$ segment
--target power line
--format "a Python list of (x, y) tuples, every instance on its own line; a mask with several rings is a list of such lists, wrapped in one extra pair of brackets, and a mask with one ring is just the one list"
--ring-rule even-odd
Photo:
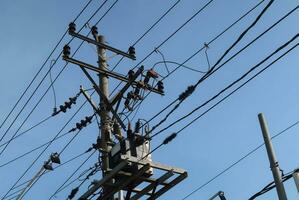
[[(28, 171), (39, 158), (45, 151), (50, 145), (53, 141), (51, 141), (47, 146), (39, 155), (33, 162), (29, 167), (17, 181), (10, 189), (5, 195), (2, 199), (6, 197), (7, 195), (11, 190), (21, 179)], [(117, 0), (116, 0), (103, 15), (97, 22), (96, 24), (98, 24), (110, 11), (116, 4), (119, 1)], [(53, 82), (55, 82), (55, 81), (65, 68), (67, 64), (66, 64), (54, 80)], [(78, 51), (81, 46), (82, 46), (83, 43), (83, 41), (74, 53), (73, 55)], [(70, 119), (67, 123), (60, 132), (64, 129), (64, 128), (70, 121)], [(59, 133), (54, 137), (54, 141), (56, 138), (60, 133)], [(51, 88), (49, 87), (46, 92)], [(24, 120), (28, 119), (29, 116), (26, 116), (28, 117)], [(30, 115), (33, 111), (30, 111), (32, 112), (28, 115)], [(90, 30), (89, 35), (91, 32)], [(35, 108), (37, 106), (36, 104)], [(44, 94), (42, 97), (43, 98)], [(41, 100), (40, 98), (40, 100), (39, 103)]]
[[(168, 13), (176, 7), (181, 0), (177, 0), (163, 15), (150, 26), (151, 27), (147, 29), (131, 46), (135, 46), (137, 44), (152, 30), (163, 18), (167, 16)], [(112, 69), (112, 71), (115, 70), (116, 67), (120, 64), (124, 57), (122, 57)]]
[[(3, 154), (4, 151), (7, 147), (11, 141), (12, 139), (18, 132), (28, 119), (46, 95), (49, 90), (50, 90), (51, 86), (58, 78), (64, 70), (68, 64), (67, 62), (64, 66), (53, 81), (47, 89), (46, 91), (38, 101), (30, 112), (23, 121), (15, 133), (14, 133), (9, 142), (0, 153), (0, 155)], [(103, 19), (114, 6), (118, 1), (119, 0), (116, 0), (103, 15), (97, 22), (97, 24)], [(14, 123), (21, 112), (22, 110), (20, 112), (10, 126), (6, 131), (4, 135), (5, 136)], [(76, 54), (83, 44), (83, 42), (81, 42), (81, 43), (75, 51), (72, 56), (73, 56)], [(97, 9), (97, 13), (99, 11), (106, 2), (106, 1)], [(85, 27), (83, 26), (80, 30), (79, 32)], [(73, 37), (69, 43), (74, 39)], [(61, 53), (60, 54), (57, 59), (60, 57)], [(0, 140), (0, 142), (3, 138), (3, 136)], [(89, 22), (91, 19), (90, 17)], [(31, 98), (33, 96), (32, 94)], [(25, 107), (26, 106), (22, 107), (25, 108)], [(89, 33), (88, 36), (90, 33), (89, 31)], [(38, 88), (35, 90), (36, 91)], [(29, 102), (28, 100), (27, 103)]]
[[(20, 137), (33, 129), (41, 125), (46, 122), (53, 117), (51, 116), (53, 115), (49, 116), (43, 119), (39, 122), (29, 128), (21, 133), (14, 137), (13, 140), (18, 139), (16, 138)], [(8, 141), (4, 142), (4, 143), (0, 145), (0, 148), (8, 143), (10, 141)]]
[[(0, 128), (1, 129), (2, 127), (8, 119), (19, 103), (33, 83), (39, 74), (45, 66), (46, 64), (49, 60), (60, 44), (66, 35), (67, 35), (68, 31), (66, 30), (55, 46), (53, 50), (52, 50), (50, 54), (44, 62), (40, 69), (38, 71), (34, 76), (32, 80), (31, 80), (29, 84), (26, 88), (25, 90), (21, 95), (11, 110), (5, 118), (3, 122), (1, 123)], [(87, 3), (76, 17), (74, 20), (74, 23), (79, 18), (89, 5), (92, 1), (93, 0), (89, 0), (89, 2)], [(3, 138), (5, 136), (4, 134)], [(0, 141), (2, 140), (1, 138)]]
[[(216, 175), (203, 184), (198, 187), (190, 193), (180, 200), (184, 200), (186, 199), (192, 195), (205, 187), (210, 183), (228, 171), (234, 167), (242, 161), (244, 160), (254, 153), (259, 149), (264, 146), (264, 143), (260, 144), (260, 145), (253, 149), (233, 163)], [(286, 128), (279, 132), (270, 138), (273, 139), (274, 139), (285, 133), (292, 128), (298, 125), (299, 123), (299, 121), (296, 121), (296, 122), (292, 124)]]
[[(59, 168), (73, 161), (74, 160), (75, 160), (81, 157), (87, 153), (91, 151), (88, 149), (88, 150), (78, 155), (77, 155), (61, 164), (53, 168), (55, 171), (58, 167)], [(13, 190), (22, 186), (28, 183), (34, 179), (29, 179), (31, 180), (28, 180), (20, 184), (15, 186)], [(48, 173), (50, 172), (47, 172), (44, 174)], [(23, 187), (22, 191), (24, 189)]]
[(209, 75), (223, 59), (230, 51), (235, 45), (237, 45), (250, 29), (253, 28), (265, 12), (266, 12), (273, 2), (273, 0), (270, 0), (270, 1), (261, 12), (250, 26), (245, 29), (239, 36), (235, 41), (222, 55), (208, 72), (201, 78), (196, 82), (196, 84), (190, 86), (181, 94), (179, 96), (176, 100), (176, 101), (180, 101), (173, 107), (173, 109), (168, 112), (162, 120), (161, 120), (155, 125), (152, 128), (149, 132), (148, 134), (149, 134), (155, 130), (158, 127), (163, 124), (174, 111), (178, 109), (181, 104), (194, 92), (199, 84), (205, 80), (205, 77)]
[[(212, 39), (208, 44), (209, 45), (216, 41), (218, 39), (225, 33), (249, 14), (259, 6), (261, 5), (261, 3), (265, 0), (261, 1), (253, 7), (243, 15), (235, 21), (224, 30)], [(169, 108), (175, 104), (178, 99), (176, 99), (174, 100), (160, 111), (149, 120), (149, 122), (151, 121), (161, 114)], [(245, 49), (266, 33), (279, 23), (283, 19), (281, 19), (268, 29), (262, 34), (249, 44), (248, 45), (248, 46), (244, 47), (242, 51)], [(180, 64), (183, 65), (189, 61), (199, 53), (206, 48), (204, 46), (194, 53), (184, 61), (184, 62)], [(164, 80), (169, 76), (172, 74), (182, 66), (178, 66), (173, 70), (165, 77), (161, 80)], [(140, 104), (148, 97), (151, 92), (149, 92), (139, 104)], [(130, 112), (129, 116), (131, 114)], [(237, 55), (236, 53), (235, 56)], [(240, 51), (239, 53), (241, 53)]]
[[(278, 61), (289, 53), (297, 47), (299, 46), (299, 43), (295, 45), (283, 54), (269, 64), (237, 88), (223, 98), (207, 110), (202, 114), (197, 117), (178, 131), (165, 138), (161, 144), (156, 147), (143, 157), (141, 160), (145, 158), (149, 155), (161, 148), (162, 146), (167, 144), (171, 142), (179, 134), (185, 129), (196, 121), (208, 112), (214, 108), (234, 93), (263, 72)], [(180, 200), (184, 200), (186, 199), (193, 194), (204, 187), (217, 178), (236, 165), (240, 162), (263, 146), (263, 144), (261, 144), (240, 159), (218, 174), (199, 187), (194, 190), (189, 194), (182, 199)], [(296, 122), (282, 131), (273, 136), (272, 139), (282, 134), (293, 127), (299, 124), (299, 121)], [(298, 38), (299, 34), (296, 35)]]
[[(133, 70), (135, 69), (147, 59), (154, 53), (155, 53), (155, 49), (160, 48), (162, 46), (176, 34), (183, 28), (192, 21), (195, 17), (206, 9), (214, 0), (210, 0), (194, 14), (179, 27), (171, 34), (164, 40), (153, 50), (148, 54), (131, 69)], [(112, 95), (121, 84), (120, 82), (111, 93), (110, 95)]]
[(25, 175), (37, 161), (41, 156), (49, 147), (59, 136), (60, 134), (71, 121), (83, 107), (87, 102), (87, 99), (72, 116), (65, 124), (60, 130), (49, 143), (48, 142), (46, 146), (43, 150), (38, 156), (30, 165), (21, 176), (13, 185), (4, 196), (1, 200), (3, 200), (7, 195), (18, 183)]
[[(72, 131), (67, 131), (67, 132), (57, 137), (53, 140), (51, 140), (31, 150), (5, 163), (0, 165), (0, 168), (5, 166), (17, 160), (21, 159), (21, 158), (26, 156), (35, 151), (51, 143), (52, 142), (57, 140), (69, 134)], [(22, 133), (15, 137), (13, 138), (15, 139), (23, 134), (24, 134), (30, 130), (31, 130), (38, 125), (39, 125), (48, 119), (46, 117), (46, 119), (40, 122), (34, 126), (30, 128)], [(83, 107), (87, 102), (87, 100), (86, 99), (77, 110), (73, 116), (74, 117)], [(8, 141), (0, 146), (1, 147), (8, 143)], [(95, 92), (94, 90), (91, 94), (91, 97)]]
[(245, 78), (252, 72), (269, 59), (280, 51), (282, 50), (295, 40), (296, 40), (299, 35), (299, 34), (296, 34), (293, 38), (282, 45), (278, 48), (272, 53), (265, 58), (260, 62), (253, 67), (241, 76), (241, 77), (234, 81), (211, 98), (203, 103), (199, 106), (194, 109), (190, 112), (172, 123), (166, 127), (154, 134), (150, 137), (152, 138), (158, 135), (169, 128), (181, 121), (192, 115), (194, 113), (201, 108), (205, 106), (209, 103), (214, 100), (226, 91)]
[(66, 183), (77, 173), (80, 169), (91, 157), (96, 151), (97, 150), (93, 151), (93, 153), (85, 160), (84, 161), (82, 164), (77, 167), (77, 168), (65, 181), (54, 193), (55, 194), (52, 194), (50, 198), (49, 199), (49, 200), (53, 198)]

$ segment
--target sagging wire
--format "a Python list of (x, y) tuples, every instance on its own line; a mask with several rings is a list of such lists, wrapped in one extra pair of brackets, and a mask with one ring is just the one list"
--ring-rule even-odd
[(52, 89), (54, 101), (53, 113), (56, 113), (57, 111), (57, 101), (56, 94), (54, 86), (54, 83), (52, 77), (52, 67), (55, 65), (56, 61), (57, 60), (52, 59), (50, 63), (49, 74), (50, 81), (50, 85)]

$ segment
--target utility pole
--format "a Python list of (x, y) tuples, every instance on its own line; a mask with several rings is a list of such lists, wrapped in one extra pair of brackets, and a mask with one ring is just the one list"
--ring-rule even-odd
[[(93, 87), (100, 97), (99, 106), (92, 100), (90, 95), (81, 86), (80, 90), (100, 119), (100, 129), (97, 143), (93, 145), (101, 154), (100, 160), (102, 171), (102, 179), (93, 182), (90, 188), (78, 198), (81, 200), (87, 200), (99, 190), (101, 190), (96, 200), (115, 200), (118, 193), (118, 200), (122, 200), (124, 195), (125, 200), (136, 200), (148, 195), (148, 199), (156, 199), (186, 178), (188, 175), (186, 171), (182, 169), (153, 162), (151, 156), (150, 143), (145, 129), (140, 129), (141, 122), (138, 120), (135, 125), (135, 130), (131, 129), (131, 122), (126, 127), (118, 112), (119, 107), (121, 102), (124, 101), (124, 110), (133, 111), (135, 103), (143, 99), (143, 91), (150, 91), (162, 95), (164, 94), (164, 88), (162, 80), (158, 80), (159, 74), (152, 69), (147, 70), (144, 75), (144, 66), (140, 66), (137, 70), (129, 70), (126, 76), (113, 71), (109, 71), (107, 66), (106, 55), (107, 50), (132, 60), (136, 60), (135, 53), (135, 48), (131, 46), (126, 52), (117, 49), (106, 44), (104, 37), (98, 34), (97, 28), (95, 25), (90, 29), (94, 39), (88, 37), (76, 32), (76, 26), (73, 22), (69, 24), (69, 35), (97, 46), (98, 66), (93, 65), (76, 59), (71, 57), (71, 46), (65, 45), (63, 49), (63, 60), (79, 66), (82, 71), (92, 84)], [(109, 98), (109, 78), (116, 79), (125, 83), (125, 84), (114, 97)], [(89, 72), (91, 71), (97, 73), (99, 77), (99, 81), (95, 81)], [(127, 135), (127, 137), (123, 136), (122, 129)], [(117, 138), (118, 142), (112, 141)]]
[(273, 146), (271, 140), (267, 125), (266, 121), (263, 114), (259, 112), (258, 117), (259, 121), (263, 136), (264, 141), (266, 148), (270, 164), (270, 166), (274, 179), (279, 200), (287, 200), (287, 198), (283, 184), (282, 179), (281, 173), (278, 162), (276, 158)]
[[(99, 135), (100, 139), (100, 144), (103, 151), (102, 150), (102, 154), (101, 163), (102, 161), (103, 176), (107, 176), (107, 171), (109, 168), (109, 162), (108, 153), (110, 149), (109, 148), (108, 144), (111, 139), (110, 131), (110, 127), (109, 120), (110, 118), (108, 109), (104, 101), (104, 98), (108, 99), (109, 97), (109, 89), (108, 76), (100, 73), (98, 74), (99, 78), (99, 87), (104, 97), (99, 96), (100, 100), (100, 114), (101, 112), (100, 121), (100, 126), (101, 126)], [(99, 46), (97, 46), (98, 60), (98, 65), (100, 70), (107, 70), (106, 54), (106, 50), (103, 48)], [(94, 34), (94, 37), (96, 41), (100, 43), (105, 44), (105, 40), (104, 36)], [(104, 187), (104, 191), (106, 190)]]

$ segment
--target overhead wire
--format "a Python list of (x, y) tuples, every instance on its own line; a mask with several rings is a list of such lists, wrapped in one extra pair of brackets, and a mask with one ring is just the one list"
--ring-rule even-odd
[(151, 136), (150, 138), (153, 138), (174, 125), (185, 119), (190, 116), (198, 110), (214, 100), (226, 91), (245, 78), (252, 72), (269, 59), (280, 51), (284, 49), (286, 47), (292, 42), (296, 40), (298, 38), (299, 34), (296, 34), (295, 36), (285, 43), (279, 47), (272, 53), (265, 58), (264, 59), (249, 70), (240, 77), (231, 83), (208, 100), (198, 106), (190, 112), (177, 120), (176, 120), (167, 126)]
[[(52, 118), (52, 115), (49, 116), (43, 119), (34, 125), (27, 129), (22, 132), (14, 137), (13, 140), (17, 139), (18, 138), (27, 133), (33, 129), (43, 124), (51, 118)], [(5, 142), (1, 144), (0, 143), (0, 148), (8, 143), (10, 141), (7, 141)]]
[[(202, 114), (197, 117), (178, 131), (170, 135), (163, 140), (163, 142), (156, 147), (139, 160), (141, 160), (145, 158), (149, 155), (153, 153), (162, 147), (162, 146), (167, 144), (177, 137), (177, 135), (181, 133), (182, 131), (188, 127), (205, 114), (214, 108), (226, 99), (235, 92), (241, 88), (249, 82), (255, 78), (267, 69), (292, 51), (299, 46), (299, 42), (292, 47), (265, 67), (245, 82), (234, 90), (219, 101), (207, 110)], [(240, 162), (256, 151), (264, 145), (264, 143), (257, 147), (252, 150), (244, 156), (235, 162), (224, 170), (219, 173), (211, 179), (206, 182), (200, 186), (198, 187), (186, 196), (180, 200), (184, 200), (186, 199), (204, 187), (217, 178), (222, 175)], [(286, 131), (299, 124), (299, 120), (291, 125), (280, 132), (274, 135), (274, 136), (270, 138), (273, 139), (281, 135), (286, 132)], [(299, 34), (296, 35), (299, 36)]]
[(174, 61), (164, 60), (162, 61), (156, 62), (153, 66), (153, 68), (158, 65), (163, 63), (167, 64), (166, 63), (174, 64), (180, 66), (184, 68), (192, 71), (195, 72), (204, 74), (208, 72), (199, 70), (196, 69), (191, 67), (184, 64), (179, 63)]
[[(29, 188), (26, 186), (18, 190), (17, 191), (12, 193), (6, 197), (4, 198), (6, 199), (10, 197), (8, 196), (11, 196), (21, 191), (26, 190), (24, 194), (25, 195), (28, 191), (29, 190), (30, 190), (32, 186), (33, 185), (35, 184), (40, 177), (46, 174), (51, 173), (51, 171), (45, 171), (37, 177), (38, 179), (34, 178), (33, 178), (18, 185), (13, 189), (15, 189), (20, 187), (33, 181), (32, 185), (31, 184)], [(76, 159), (77, 159), (90, 152), (90, 149), (64, 162), (53, 168), (53, 170), (55, 170), (63, 166)], [(19, 196), (19, 194), (17, 195), (15, 195), (14, 198)], [(22, 199), (24, 197), (23, 195)]]
[(48, 142), (46, 146), (43, 150), (38, 156), (30, 165), (25, 171), (13, 185), (4, 196), (1, 200), (3, 200), (7, 195), (19, 182), (27, 173), (37, 161), (42, 155), (49, 147), (59, 136), (60, 134), (72, 120), (79, 112), (87, 102), (87, 99), (78, 109), (72, 116), (64, 125), (60, 130), (54, 137), (50, 142)]
[[(24, 176), (34, 164), (45, 151), (50, 145), (53, 141), (52, 140), (33, 162), (22, 175), (9, 190), (2, 199), (6, 197), (6, 196), (11, 190)], [(99, 25), (98, 24), (110, 11), (116, 4), (119, 0), (116, 0), (108, 9), (96, 23), (95, 25)], [(85, 41), (82, 41), (78, 48), (76, 50), (73, 54), (72, 56), (74, 56), (76, 52), (77, 52), (84, 42)], [(57, 75), (57, 76), (54, 80), (53, 82), (55, 82), (55, 81), (63, 70)], [(53, 138), (55, 141), (56, 137), (58, 137), (60, 133), (59, 133)], [(63, 128), (61, 131), (63, 130), (66, 125), (70, 122), (70, 119), (65, 126)], [(65, 68), (67, 64), (66, 64), (63, 69)], [(90, 31), (88, 35), (92, 32)], [(106, 2), (105, 0), (104, 4)], [(50, 88), (49, 86), (48, 90)], [(75, 115), (77, 113), (76, 111)]]
[[(165, 39), (153, 50), (137, 63), (132, 69), (133, 70), (135, 69), (146, 60), (154, 53), (156, 48), (160, 48), (162, 46), (167, 42), (183, 28), (188, 24), (197, 16), (207, 8), (214, 0), (210, 0), (203, 6), (199, 9), (187, 20), (173, 32)], [(114, 89), (111, 93), (110, 95), (112, 95), (117, 89), (121, 84), (121, 81)]]
[(50, 69), (49, 74), (50, 82), (53, 94), (54, 105), (53, 110), (55, 112), (56, 112), (57, 106), (57, 102), (56, 93), (53, 82), (51, 68), (53, 61), (54, 61), (55, 64), (55, 60), (53, 60), (50, 62)]
[[(262, 4), (265, 0), (263, 0), (254, 6), (244, 14), (231, 24), (225, 29), (220, 33), (213, 38), (213, 39), (208, 42), (209, 45), (216, 41), (218, 39), (225, 33), (229, 30), (244, 18), (252, 12)], [(199, 53), (206, 48), (204, 46), (198, 50), (185, 60), (181, 65), (177, 67), (173, 70), (165, 77), (164, 76), (162, 80), (165, 80), (169, 76), (179, 69), (181, 66), (185, 64), (193, 58)], [(176, 99), (174, 100), (166, 106), (160, 111), (152, 117), (152, 118), (148, 120), (151, 121), (167, 110), (169, 108), (172, 106), (176, 103), (178, 99)], [(283, 20), (286, 16), (285, 17), (281, 19), (268, 29), (262, 34), (253, 41), (251, 42), (253, 43), (263, 35), (266, 33)], [(150, 90), (145, 96), (143, 100), (138, 103), (140, 104), (148, 97), (151, 92)], [(289, 13), (290, 15), (294, 10)], [(244, 47), (243, 51), (245, 49)], [(131, 114), (130, 112), (129, 116)]]
[(199, 84), (204, 81), (206, 76), (207, 77), (217, 66), (224, 58), (242, 39), (247, 33), (248, 31), (254, 27), (266, 11), (267, 11), (274, 1), (275, 0), (270, 0), (269, 2), (260, 13), (252, 23), (243, 31), (233, 43), (233, 44), (229, 46), (221, 56), (205, 75), (202, 76), (195, 84), (188, 87), (177, 99), (178, 103), (167, 113), (163, 119), (159, 121), (156, 125), (153, 126), (149, 133), (153, 132), (156, 128), (163, 124), (174, 111), (178, 109), (181, 104), (195, 91)]
[[(62, 149), (58, 154), (60, 156), (66, 149), (74, 140), (79, 134), (80, 133), (82, 129), (78, 130), (77, 132), (69, 141)], [(37, 176), (35, 181), (31, 184), (27, 190), (26, 189), (24, 190), (25, 192), (22, 197), (23, 198), (26, 194), (33, 186), (34, 185), (35, 185), (38, 180), (45, 174), (46, 170), (45, 168), (44, 171), (40, 174), (42, 175)], [(40, 155), (44, 153), (42, 152), (41, 152)]]
[[(207, 186), (207, 185), (221, 176), (247, 158), (258, 150), (265, 145), (262, 143), (247, 153), (231, 164), (220, 172), (204, 183), (198, 187), (188, 194), (183, 198), (180, 200), (184, 200), (188, 198), (200, 190)], [(299, 121), (296, 121), (296, 122), (292, 124), (285, 128), (281, 131), (272, 136), (271, 139), (274, 139), (280, 136), (285, 133), (287, 133), (287, 131), (296, 126), (299, 125)]]
[[(11, 141), (12, 139), (18, 132), (26, 122), (37, 107), (46, 95), (49, 90), (50, 90), (51, 86), (51, 84), (47, 89), (46, 91), (41, 97), (35, 105), (31, 110), (30, 112), (23, 121), (17, 130), (13, 135), (6, 146), (1, 150), (0, 155), (2, 155), (4, 151), (7, 147)], [(116, 0), (102, 16), (97, 22), (96, 24), (98, 24), (109, 12), (115, 5), (118, 1), (119, 0)], [(53, 83), (55, 82), (62, 73), (68, 64), (67, 62), (64, 66), (53, 81)], [(83, 45), (84, 41), (83, 40), (75, 51), (72, 56), (74, 56), (78, 51), (81, 47)], [(5, 136), (12, 126), (13, 124), (16, 120), (20, 113), (19, 113), (15, 119), (6, 131), (4, 135)], [(97, 10), (98, 11), (104, 6), (107, 0), (105, 0)], [(84, 26), (78, 31), (80, 32), (84, 27)], [(61, 52), (57, 58), (58, 60), (59, 56), (60, 58)], [(74, 39), (73, 37), (68, 44)], [(3, 138), (3, 136), (0, 140), (0, 142)], [(92, 32), (90, 31), (88, 35)], [(89, 19), (89, 20), (90, 21), (92, 18)], [(37, 90), (36, 88), (35, 92)], [(94, 14), (96, 14), (95, 12)]]
[[(90, 151), (90, 149), (88, 149), (88, 150), (84, 152), (79, 154), (80, 155), (77, 155), (68, 160), (63, 163), (62, 163), (59, 165), (53, 168), (55, 171), (58, 167), (59, 168), (73, 161), (74, 160), (75, 160), (81, 157), (87, 153), (91, 152)], [(14, 189), (18, 188), (28, 183), (34, 179), (29, 179), (31, 180), (23, 181), (25, 182), (21, 183), (20, 184), (15, 186)], [(49, 173), (49, 171), (45, 172), (48, 173)], [(22, 190), (24, 189), (23, 187)]]
[(50, 196), (49, 200), (53, 198), (59, 191), (62, 187), (63, 189), (63, 185), (64, 187), (66, 183), (67, 184), (68, 181), (78, 172), (81, 168), (92, 156), (96, 151), (97, 153), (97, 150), (94, 150), (90, 156), (85, 160), (84, 161), (83, 163), (79, 165), (76, 169), (63, 183), (64, 184), (61, 184), (57, 190)]
[[(178, 0), (165, 12), (164, 12), (162, 16), (157, 19), (159, 20), (156, 20), (142, 35), (131, 45), (133, 46), (137, 45), (154, 27), (164, 18), (169, 14), (171, 10), (173, 10), (181, 1), (182, 0)], [(112, 71), (115, 70), (115, 69), (121, 62), (124, 58), (123, 56), (112, 69)]]
[[(58, 47), (63, 40), (66, 35), (67, 35), (68, 31), (69, 30), (66, 30), (61, 37), (57, 43), (54, 47), (50, 54), (46, 59), (39, 70), (37, 72), (26, 88), (17, 101), (14, 105), (13, 107), (5, 118), (3, 122), (1, 123), (0, 128), (1, 129), (2, 127), (8, 119), (19, 103), (33, 83), (37, 77), (43, 69), (48, 61), (49, 61), (51, 57)], [(75, 22), (80, 17), (90, 4), (93, 0), (89, 0), (87, 3), (75, 18), (73, 21)], [(0, 142), (2, 139), (1, 137)], [(3, 137), (5, 137), (4, 135)]]

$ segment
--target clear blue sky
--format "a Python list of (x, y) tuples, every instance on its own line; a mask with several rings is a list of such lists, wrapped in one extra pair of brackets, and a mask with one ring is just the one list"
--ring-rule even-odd
[[(298, 58), (299, 50), (295, 49), (288, 55), (188, 128), (171, 143), (163, 147), (153, 154), (153, 160), (185, 169), (189, 172), (189, 178), (160, 198), (179, 200), (263, 142), (257, 116), (262, 111), (267, 119), (272, 136), (298, 120), (299, 120)], [(0, 56), (1, 76), (0, 80), (1, 96), (0, 101), (1, 123), (68, 26), (87, 1), (61, 0), (44, 1), (32, 0), (1, 0), (0, 5)], [(237, 78), (282, 44), (298, 33), (299, 12), (297, 11), (282, 23), (229, 63), (218, 72), (199, 86), (195, 93), (170, 117), (165, 126), (210, 98), (224, 87)], [(165, 56), (167, 60), (182, 62), (256, 4), (258, 0), (247, 1), (229, 0), (215, 0), (207, 8), (159, 49)], [(143, 0), (120, 0), (99, 25), (99, 32), (105, 36), (110, 45), (125, 50), (157, 20), (175, 1)], [(273, 180), (264, 146), (248, 158), (188, 198), (192, 200), (206, 200), (220, 189), (224, 191), (228, 200), (242, 200), (247, 199)], [(204, 0), (182, 0), (147, 36), (136, 45), (137, 61), (126, 60), (115, 70), (120, 73), (125, 73), (150, 52), (208, 1)], [(11, 143), (0, 159), (0, 165), (37, 146), (46, 142), (56, 134), (84, 100), (81, 96), (76, 107), (65, 114), (61, 114)], [(137, 117), (148, 119), (178, 96), (189, 85), (194, 83), (200, 78), (200, 74), (182, 68), (164, 82), (166, 94), (163, 98), (152, 93), (142, 105)], [(299, 132), (299, 126), (296, 126), (277, 138), (273, 142), (280, 165), (285, 173), (299, 167)], [(24, 199), (48, 199), (58, 187), (88, 155), (42, 177)], [(295, 0), (276, 0), (258, 23), (231, 52), (226, 58), (241, 48), (299, 3)], [(81, 84), (88, 88), (90, 84), (79, 69), (73, 65), (69, 65), (54, 84), (59, 105), (77, 93)], [(208, 51), (210, 62), (214, 63), (239, 35), (256, 17), (268, 1), (265, 1), (262, 5), (211, 45)], [(29, 165), (41, 149), (9, 165), (0, 168), (0, 196), (2, 197)], [(61, 156), (62, 162), (88, 149), (95, 141), (98, 134), (95, 122), (81, 132), (79, 136)], [(51, 114), (54, 104), (51, 90), (21, 129), (25, 130)], [(21, 181), (21, 183), (33, 177), (51, 152), (59, 152), (71, 137), (71, 135), (54, 143)], [(5, 142), (13, 135), (49, 84), (49, 76), (43, 84), (5, 138)], [(184, 121), (173, 127), (153, 140), (153, 147), (159, 144), (166, 136), (175, 131), (206, 110), (217, 101), (214, 101)], [(90, 45), (84, 44), (75, 57), (96, 65), (96, 53)], [(185, 64), (199, 70), (207, 70), (207, 64), (204, 51)], [(94, 1), (78, 20), (77, 24), (80, 28), (95, 9), (104, 1)], [(67, 131), (74, 126), (76, 122), (85, 116), (92, 114), (92, 110), (88, 105), (77, 115), (62, 133)], [(292, 179), (284, 184), (290, 200), (298, 199), (298, 194)], [(154, 54), (142, 63), (147, 69), (162, 59), (160, 54)], [(91, 25), (96, 22), (114, 1), (108, 0), (107, 5), (93, 18)], [(57, 195), (57, 199), (65, 199), (70, 191), (80, 183), (76, 183)], [(277, 199), (276, 191), (273, 190), (257, 199), (266, 200)], [(53, 77), (61, 70), (65, 63), (61, 58), (53, 70)], [(51, 59), (55, 59), (63, 45), (71, 38), (67, 36)], [(94, 156), (80, 171), (90, 167), (98, 157)], [(108, 60), (111, 67), (119, 60), (117, 56)], [(6, 123), (0, 130), (0, 135), (4, 134), (10, 123)], [(157, 69), (161, 74), (166, 74), (163, 65), (159, 65)], [(76, 40), (70, 44), (74, 51), (80, 41)], [(111, 78), (111, 91), (117, 82)], [(80, 192), (85, 191), (87, 183)], [(89, 32), (83, 28), (83, 33)], [(46, 69), (51, 64), (47, 62)], [(169, 64), (169, 68), (176, 67)]]

